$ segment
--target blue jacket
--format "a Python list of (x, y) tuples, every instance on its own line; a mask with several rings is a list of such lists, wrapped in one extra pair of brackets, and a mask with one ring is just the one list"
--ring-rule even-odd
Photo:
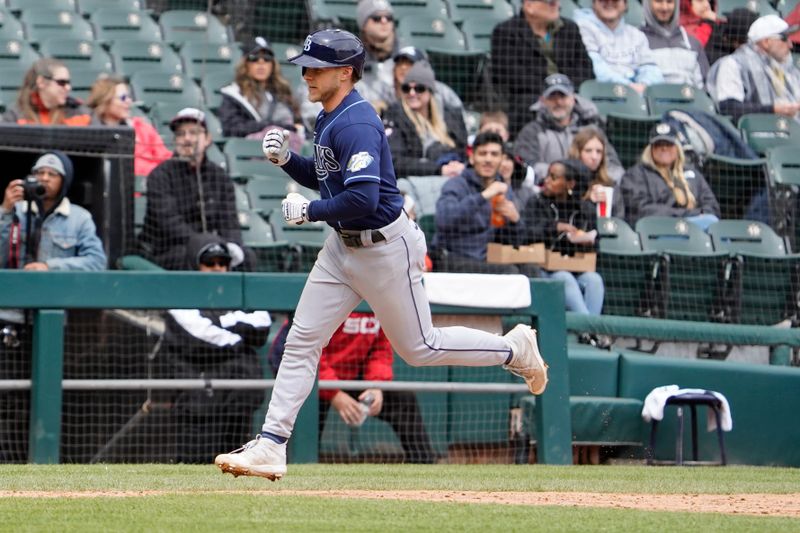
[[(103, 246), (96, 232), (96, 228), (90, 213), (82, 207), (73, 204), (65, 197), (59, 204), (45, 219), (42, 224), (39, 248), (34, 260), (46, 263), (50, 270), (73, 270), (96, 271), (105, 269), (107, 261)], [(14, 217), (14, 213), (6, 211), (0, 206), (0, 267), (9, 269), (9, 237)], [(25, 242), (27, 233), (26, 220), (26, 202), (19, 202), (15, 205), (14, 210), (20, 223), (20, 244), (19, 257), (21, 266), (25, 257)]]
[[(436, 205), (436, 230), (432, 248), (436, 250), (446, 250), (451, 253), (481, 261), (486, 261), (487, 243), (492, 242), (515, 242), (514, 236), (517, 232), (517, 225), (506, 221), (504, 228), (494, 228), (491, 224), (492, 208), (490, 202), (483, 198), (481, 193), (485, 188), (480, 177), (475, 174), (473, 168), (467, 168), (460, 176), (449, 179), (444, 185)], [(507, 199), (513, 200), (513, 194), (510, 187), (506, 195)], [(502, 180), (498, 175), (497, 180)]]

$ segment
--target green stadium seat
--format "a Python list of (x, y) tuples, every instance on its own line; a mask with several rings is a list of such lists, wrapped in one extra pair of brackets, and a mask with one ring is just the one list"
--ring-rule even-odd
[[(445, 53), (466, 52), (466, 41), (463, 34), (454, 23), (445, 17), (417, 16), (412, 16), (407, 19), (399, 18), (397, 24), (397, 36), (401, 46), (412, 45), (427, 51), (435, 50)], [(397, 10), (393, 3), (393, 9)]]
[(665, 297), (665, 318), (680, 320), (707, 321), (729, 321), (734, 303), (732, 299), (733, 281), (728, 252), (715, 252), (710, 237), (697, 226), (682, 218), (651, 216), (637, 220), (636, 231), (640, 234), (643, 250), (658, 252), (665, 258), (661, 283), (665, 284), (661, 294)]
[(233, 41), (227, 27), (214, 15), (204, 11), (182, 10), (169, 10), (161, 13), (159, 20), (164, 40), (179, 45), (191, 41), (215, 44), (225, 44)]
[(436, 232), (435, 214), (426, 214), (424, 215), (418, 215), (416, 220), (417, 224), (424, 233), (426, 238), (426, 242), (429, 248), (431, 245)]
[(286, 272), (291, 271), (292, 265), (297, 264), (299, 251), (292, 248), (286, 241), (275, 241), (272, 227), (257, 211), (251, 210), (240, 211), (238, 215), (244, 245), (252, 250), (256, 257), (256, 263), (255, 270), (259, 272)]
[(325, 240), (332, 230), (327, 224), (320, 222), (305, 223), (301, 225), (290, 224), (285, 221), (280, 210), (274, 210), (269, 216), (269, 222), (272, 227), (276, 241), (287, 243), (299, 252), (298, 256), (299, 262), (295, 267), (295, 271), (304, 272), (310, 271)]
[(261, 176), (286, 178), (286, 174), (280, 168), (270, 163), (265, 158), (261, 146), (261, 141), (241, 138), (229, 138), (222, 149), (228, 160), (228, 171), (232, 178), (244, 180)]
[(90, 20), (95, 26), (98, 41), (111, 42), (121, 40), (162, 41), (162, 32), (159, 26), (147, 12), (112, 8), (103, 8), (91, 13)]
[(703, 174), (714, 193), (720, 205), (721, 219), (740, 219), (745, 218), (745, 214), (753, 199), (768, 187), (768, 175), (766, 169), (766, 159), (757, 159), (751, 160), (732, 158), (713, 154), (709, 154), (703, 166)]
[(213, 110), (217, 110), (221, 104), (222, 100), (220, 89), (232, 83), (233, 77), (230, 73), (219, 71), (206, 73), (202, 78), (201, 85), (205, 101), (209, 108)]
[(33, 9), (48, 9), (77, 12), (77, 4), (75, 0), (8, 0), (3, 4), (7, 5), (9, 10), (16, 12), (22, 12)]
[(242, 233), (243, 243), (247, 246), (253, 246), (268, 245), (275, 242), (271, 226), (256, 211), (244, 209), (246, 210), (238, 210), (238, 217)]
[(107, 72), (109, 71), (89, 68), (77, 68), (73, 69), (70, 69), (71, 89), (71, 94), (76, 97), (86, 101), (91, 91), (91, 87), (100, 75), (109, 73)]
[(356, 8), (357, 2), (348, 0), (311, 0), (309, 3), (309, 10), (312, 23), (317, 27), (332, 26), (346, 30), (357, 35), (360, 33), (356, 19)]
[(493, 26), (514, 16), (514, 8), (506, 2), (502, 1), (488, 2), (485, 0), (446, 0), (448, 8), (450, 19), (459, 24), (464, 23), (471, 20), (476, 21), (481, 21), (488, 25)]
[(648, 117), (647, 101), (644, 97), (627, 85), (591, 80), (587, 80), (580, 85), (579, 95), (593, 102), (603, 116), (611, 112), (619, 114), (640, 117)]
[(107, 8), (112, 8), (132, 11), (143, 10), (145, 6), (145, 0), (78, 0), (78, 11), (84, 14), (90, 14), (100, 9)]
[(467, 50), (475, 52), (481, 52), (488, 53), (491, 48), (491, 36), (494, 28), (494, 24), (482, 20), (470, 19), (463, 22), (461, 29), (465, 37), (466, 41)]
[(21, 40), (25, 38), (24, 29), (22, 24), (11, 12), (6, 10), (4, 7), (0, 7), (0, 39), (17, 39)]
[(113, 42), (110, 48), (110, 52), (114, 62), (115, 71), (119, 74), (129, 78), (135, 73), (141, 71), (160, 71), (163, 77), (174, 73), (179, 74), (183, 72), (183, 66), (180, 56), (165, 43), (159, 40), (119, 40)]
[(26, 69), (34, 62), (40, 58), (38, 52), (26, 41), (18, 39), (0, 39), (0, 67), (23, 67)]
[(651, 114), (660, 116), (665, 112), (673, 109), (690, 110), (697, 110), (704, 111), (711, 114), (716, 114), (716, 109), (714, 104), (709, 95), (704, 91), (692, 86), (684, 84), (656, 84), (646, 87), (644, 95), (647, 100), (649, 108)]
[(302, 53), (303, 45), (301, 44), (282, 42), (272, 42), (271, 44), (276, 60), (280, 63), (282, 68), (290, 67), (297, 67), (294, 64), (289, 62), (289, 59)]
[(606, 289), (606, 295), (603, 307), (603, 314), (613, 315), (659, 317), (663, 312), (659, 293), (663, 260), (657, 252), (642, 250), (640, 236), (624, 220), (612, 217), (598, 219), (599, 247), (597, 261), (597, 271), (603, 278)]
[(395, 19), (398, 20), (408, 17), (412, 21), (414, 17), (420, 18), (438, 18), (449, 19), (448, 9), (445, 0), (395, 0), (389, 3), (391, 3)]
[(781, 234), (789, 236), (793, 244), (792, 249), (797, 251), (800, 240), (800, 225), (797, 221), (800, 199), (797, 192), (800, 188), (800, 151), (795, 145), (784, 145), (767, 150), (767, 168), (772, 196), (772, 207), (775, 214), (772, 218), (773, 228)]
[(291, 179), (285, 175), (283, 177), (279, 176), (270, 177), (262, 176), (247, 180), (244, 186), (253, 209), (259, 212), (263, 217), (268, 217), (272, 211), (280, 207), (282, 199), (286, 197)]
[[(214, 163), (227, 170), (227, 161), (224, 155), (217, 144), (213, 143), (206, 149), (206, 156), (208, 160)], [(172, 134), (173, 133), (169, 132), (169, 138), (172, 138)]]
[(193, 80), (184, 74), (176, 73), (168, 75), (160, 71), (147, 70), (136, 72), (131, 76), (130, 84), (136, 98), (151, 106), (158, 102), (179, 102), (189, 106), (198, 107), (203, 105), (203, 98), (201, 89)]
[(468, 51), (447, 51), (428, 49), (427, 52), (437, 80), (447, 84), (458, 94), (462, 101), (468, 104), (480, 101), (486, 97), (484, 71), (487, 60), (487, 53), (480, 51), (476, 52)]
[(208, 72), (225, 72), (233, 79), (235, 67), (241, 55), (240, 47), (230, 44), (212, 44), (197, 42), (188, 42), (180, 49), (180, 55), (183, 60), (185, 72), (195, 80), (199, 82)]
[(418, 216), (430, 214), (431, 215), (435, 214), (436, 204), (441, 192), (442, 188), (449, 178), (442, 176), (435, 176), (411, 176), (407, 178), (410, 183), (412, 195), (416, 201), (416, 211)]
[(45, 57), (52, 57), (60, 60), (70, 69), (92, 69), (109, 72), (113, 70), (112, 58), (100, 45), (97, 41), (91, 40), (67, 38), (51, 38), (41, 43), (40, 50)]
[(271, 0), (267, 2), (255, 2), (254, 25), (254, 34), (264, 36), (274, 41), (293, 42), (303, 42), (311, 26), (309, 19), (309, 5), (305, 2), (294, 0)]
[(27, 70), (23, 65), (0, 67), (0, 100), (5, 103), (6, 107), (11, 106), (16, 101), (21, 84)]
[(790, 144), (800, 149), (800, 124), (790, 118), (770, 113), (760, 113), (758, 114), (746, 114), (739, 119), (738, 126), (742, 133), (745, 140), (756, 152), (763, 154), (771, 148), (785, 144)]
[(716, 250), (731, 253), (737, 270), (736, 301), (737, 305), (733, 313), (734, 322), (761, 325), (773, 325), (790, 318), (795, 325), (799, 317), (800, 275), (800, 255), (788, 254), (784, 240), (780, 237), (768, 226), (760, 222), (743, 220), (722, 220), (708, 227)]
[[(560, 3), (560, 16), (564, 18), (573, 19), (573, 13), (580, 7), (572, 0), (562, 0)], [(515, 10), (515, 14), (516, 12), (519, 10)]]
[(20, 19), (25, 25), (28, 42), (41, 43), (50, 38), (65, 38), (82, 39), (92, 41), (94, 37), (94, 32), (91, 24), (74, 11), (54, 9), (25, 9), (22, 13)]

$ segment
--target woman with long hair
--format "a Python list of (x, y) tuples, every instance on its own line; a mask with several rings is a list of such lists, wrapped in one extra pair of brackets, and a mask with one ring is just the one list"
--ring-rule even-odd
[(4, 113), (3, 121), (31, 125), (53, 125), (86, 126), (91, 121), (88, 109), (78, 100), (69, 95), (71, 87), (70, 72), (62, 62), (51, 58), (42, 58), (33, 63), (24, 76), (15, 105)]
[[(596, 205), (607, 201), (609, 193), (613, 195), (611, 199), (612, 205), (610, 216), (624, 218), (624, 204), (614, 181), (609, 174), (606, 151), (609, 144), (607, 138), (601, 129), (595, 126), (587, 126), (580, 129), (575, 135), (568, 151), (568, 157), (586, 167), (590, 180), (582, 199)], [(614, 192), (608, 192), (610, 187)]]
[(287, 128), (291, 131), (296, 130), (295, 124), (299, 124), (299, 108), (293, 97), (290, 83), (282, 76), (280, 66), (268, 41), (262, 37), (256, 37), (249, 49), (237, 63), (233, 82), (221, 89), (222, 102), (217, 112), (221, 122), (224, 136), (263, 138), (263, 130), (273, 127)]
[(172, 157), (172, 153), (165, 145), (157, 130), (143, 117), (131, 116), (132, 97), (129, 88), (122, 78), (114, 76), (102, 76), (93, 83), (88, 101), (88, 105), (92, 111), (92, 125), (121, 126), (129, 126), (133, 128), (135, 133), (134, 164), (134, 173), (138, 176), (146, 176), (161, 162)]
[(408, 72), (401, 87), (401, 100), (391, 105), (384, 114), (384, 122), (397, 177), (436, 175), (453, 177), (461, 174), (465, 167), (467, 134), (461, 111), (450, 107), (440, 108), (432, 94), (435, 89), (435, 76), (431, 67), (426, 61), (420, 60), (415, 63)]
[(677, 131), (669, 123), (658, 123), (651, 132), (650, 139), (641, 156), (641, 161), (629, 169), (623, 177), (620, 186), (625, 206), (626, 219), (633, 227), (638, 219), (647, 216), (662, 216), (683, 217), (705, 230), (720, 217), (720, 208), (713, 192), (701, 173), (697, 170), (687, 166), (684, 152), (678, 139)]

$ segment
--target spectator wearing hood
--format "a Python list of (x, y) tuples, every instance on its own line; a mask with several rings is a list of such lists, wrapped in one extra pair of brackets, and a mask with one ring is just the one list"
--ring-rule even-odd
[(644, 0), (643, 5), (645, 23), (641, 30), (646, 36), (655, 59), (656, 64), (663, 74), (665, 83), (678, 84), (688, 84), (702, 90), (709, 65), (703, 46), (695, 37), (690, 35), (679, 23), (679, 7), (678, 0)]
[(633, 227), (639, 219), (648, 216), (662, 216), (683, 217), (699, 226), (704, 230), (719, 219), (720, 211), (718, 202), (703, 175), (697, 170), (686, 165), (686, 161), (677, 130), (668, 123), (659, 123), (651, 130), (649, 142), (642, 154), (640, 162), (629, 169), (623, 177), (620, 186), (625, 206), (625, 219)]
[[(179, 379), (261, 379), (263, 375), (257, 350), (266, 343), (272, 319), (267, 311), (172, 309), (166, 313), (164, 342), (162, 349), (172, 369), (172, 377)], [(175, 401), (175, 414), (178, 419), (179, 454), (175, 461), (183, 463), (209, 463), (220, 449), (233, 448), (251, 432), (253, 413), (264, 400), (263, 390), (208, 390), (180, 392)], [(186, 248), (186, 268), (215, 275), (228, 272), (241, 261), (237, 246), (214, 234), (197, 234), (189, 238)]]
[(25, 72), (15, 105), (5, 112), (2, 120), (23, 125), (50, 125), (87, 126), (91, 120), (90, 111), (78, 100), (70, 95), (71, 86), (70, 73), (65, 64), (53, 58), (40, 58)]
[(467, 139), (466, 127), (460, 110), (448, 107), (441, 109), (434, 96), (436, 81), (432, 68), (427, 61), (418, 61), (409, 70), (401, 87), (401, 99), (386, 110), (383, 117), (396, 175), (400, 177), (434, 175), (441, 175), (452, 177), (459, 175), (464, 168)]
[[(0, 255), (3, 267), (30, 270), (73, 270), (94, 271), (106, 269), (106, 256), (91, 215), (86, 209), (71, 203), (66, 196), (73, 179), (73, 166), (69, 156), (59, 151), (53, 151), (40, 156), (30, 172), (41, 187), (37, 195), (30, 204), (31, 212), (29, 217), (28, 202), (24, 201), (24, 179), (12, 180), (6, 188), (0, 213)], [(33, 245), (33, 249), (28, 248), (29, 243)]]
[[(570, 79), (562, 74), (552, 74), (544, 80), (545, 91), (531, 108), (535, 114), (535, 119), (527, 124), (518, 135), (514, 145), (514, 155), (528, 165), (533, 167), (538, 181), (546, 176), (549, 165), (554, 161), (567, 158), (570, 145), (576, 132), (584, 126), (592, 125), (603, 128), (603, 121), (596, 107), (592, 102), (577, 95)], [(607, 145), (607, 156), (609, 173), (617, 181), (625, 172), (612, 145)]]
[(491, 40), (491, 63), (492, 83), (499, 93), (499, 101), (505, 103), (510, 122), (510, 130), (512, 139), (530, 119), (529, 107), (544, 89), (542, 80), (550, 74), (560, 72), (569, 76), (578, 87), (583, 81), (593, 78), (592, 62), (581, 39), (579, 29), (572, 20), (559, 16), (560, 0), (522, 0), (519, 15), (498, 24), (493, 30)]
[[(175, 151), (173, 157), (159, 164), (147, 178), (147, 204), (143, 228), (139, 238), (140, 252), (148, 259), (168, 270), (178, 270), (184, 268), (187, 240), (195, 233), (216, 233), (228, 241), (241, 245), (242, 237), (236, 210), (233, 183), (224, 169), (208, 160), (205, 153), (212, 141), (206, 122), (205, 113), (195, 108), (184, 108), (177, 113), (169, 123), (175, 137)], [(245, 266), (250, 269), (254, 260), (250, 252)]]
[[(25, 180), (12, 180), (6, 188), (0, 211), (0, 267), (8, 269), (22, 269), (30, 271), (98, 271), (106, 268), (106, 256), (90, 213), (81, 207), (73, 204), (65, 197), (73, 178), (73, 165), (68, 156), (58, 151), (51, 151), (39, 157), (31, 170), (28, 186), (30, 202), (25, 199), (24, 186)], [(16, 309), (1, 309), (0, 314), (0, 379), (31, 379), (31, 327), (22, 310)], [(5, 391), (0, 394), (0, 462), (28, 462), (28, 421), (29, 391)], [(33, 190), (38, 183), (38, 190)]]
[(623, 16), (627, 8), (627, 0), (593, 0), (592, 9), (584, 8), (575, 11), (574, 20), (578, 24), (583, 42), (592, 61), (596, 81), (626, 84), (641, 94), (645, 91), (646, 86), (663, 82), (663, 76), (657, 65), (646, 36), (638, 29), (626, 23)]
[(753, 22), (748, 31), (748, 42), (740, 47), (732, 54), (721, 59), (711, 67), (707, 82), (709, 93), (717, 104), (721, 113), (732, 116), (735, 122), (745, 113), (772, 113), (796, 118), (800, 109), (800, 71), (793, 63), (791, 54), (792, 44), (788, 37), (800, 30), (797, 26), (790, 26), (776, 15), (764, 15)]
[(264, 37), (258, 36), (245, 49), (235, 68), (234, 81), (221, 89), (222, 101), (217, 111), (225, 137), (245, 137), (251, 135), (263, 137), (262, 133), (266, 128), (277, 127), (295, 130), (295, 122), (299, 122), (299, 108), (293, 97), (290, 84), (281, 73), (280, 64), (276, 59), (270, 43)]
[[(531, 243), (544, 242), (549, 249), (572, 255), (576, 252), (586, 252), (595, 250), (596, 220), (594, 205), (586, 202), (582, 198), (586, 190), (589, 178), (584, 167), (572, 161), (561, 160), (550, 164), (540, 195), (529, 200), (522, 214), (523, 242)], [(599, 315), (602, 310), (605, 289), (602, 277), (596, 272), (573, 273), (566, 271), (543, 271), (543, 276), (563, 281), (565, 288), (565, 305), (567, 310), (582, 314)]]

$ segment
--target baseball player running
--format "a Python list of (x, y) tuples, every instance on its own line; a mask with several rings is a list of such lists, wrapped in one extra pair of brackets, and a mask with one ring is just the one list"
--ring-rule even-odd
[(310, 201), (298, 193), (289, 193), (282, 203), (284, 220), (298, 225), (308, 221), (324, 221), (335, 229), (326, 241), (307, 280), (295, 314), (261, 434), (238, 450), (216, 456), (215, 462), (225, 473), (280, 479), (286, 472), (286, 446), (300, 408), (313, 387), (321, 351), (337, 328), (363, 298), (369, 303), (398, 354), (413, 366), (453, 365), (476, 366), (500, 365), (524, 379), (532, 394), (542, 394), (547, 384), (547, 366), (539, 353), (535, 331), (521, 323), (503, 337), (464, 327), (434, 328), (422, 278), (426, 248), (424, 234), (402, 211), (403, 200), (397, 186), (387, 139), (381, 122), (374, 109), (353, 88), (361, 77), (366, 53), (363, 44), (354, 34), (338, 29), (324, 29), (307, 36), (302, 53), (290, 60), (302, 67), (311, 102), (321, 102), (323, 108), (316, 121), (313, 158), (305, 158), (288, 150), (288, 132), (271, 128), (262, 142), (265, 156), (303, 186), (319, 190), (321, 199)]

